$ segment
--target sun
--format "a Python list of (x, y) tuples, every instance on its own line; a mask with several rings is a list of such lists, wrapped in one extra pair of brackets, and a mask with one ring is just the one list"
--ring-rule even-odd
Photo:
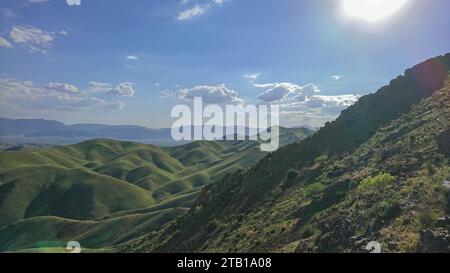
[(370, 22), (375, 22), (380, 21), (387, 18), (398, 11), (400, 9), (406, 4), (408, 0), (341, 0), (343, 4), (343, 8), (345, 13), (349, 16), (358, 18), (363, 19)]

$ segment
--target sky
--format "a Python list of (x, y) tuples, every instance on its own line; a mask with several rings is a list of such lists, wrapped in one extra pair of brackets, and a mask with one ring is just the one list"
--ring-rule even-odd
[[(356, 102), (359, 97), (377, 90), (408, 68), (427, 59), (450, 51), (449, 20), (450, 0), (397, 0), (398, 6), (380, 6), (381, 14), (374, 14), (374, 9), (357, 6), (353, 0), (100, 0), (1, 0), (0, 5), (0, 116), (10, 118), (43, 118), (73, 123), (133, 124), (156, 128), (170, 127), (173, 121), (169, 114), (175, 104), (190, 104), (195, 96), (202, 96), (205, 103), (224, 104), (281, 104), (281, 124), (287, 126), (308, 126), (319, 127), (338, 116), (340, 111)], [(374, 2), (387, 0), (364, 0)]]

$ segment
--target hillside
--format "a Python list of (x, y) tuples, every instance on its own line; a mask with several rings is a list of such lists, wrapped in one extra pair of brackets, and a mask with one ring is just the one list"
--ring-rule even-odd
[(450, 201), (448, 182), (450, 174), (449, 154), (450, 106), (450, 53), (427, 61), (410, 69), (374, 94), (362, 97), (355, 105), (345, 110), (337, 120), (328, 124), (313, 136), (300, 143), (291, 144), (267, 156), (248, 171), (240, 171), (228, 176), (222, 181), (205, 188), (188, 213), (162, 230), (137, 239), (123, 247), (121, 251), (142, 252), (362, 252), (369, 241), (375, 240), (381, 243), (384, 252), (448, 252)]
[[(195, 142), (181, 146), (163, 148), (151, 145), (102, 139), (96, 139), (73, 145), (28, 151), (0, 152), (0, 251), (46, 247), (64, 247), (68, 238), (77, 238), (85, 246), (93, 249), (113, 246), (148, 233), (185, 213), (204, 186), (219, 181), (227, 174), (256, 164), (265, 154), (260, 151), (258, 142), (242, 141)], [(282, 144), (288, 144), (305, 138), (314, 132), (307, 129), (284, 129), (280, 130)]]

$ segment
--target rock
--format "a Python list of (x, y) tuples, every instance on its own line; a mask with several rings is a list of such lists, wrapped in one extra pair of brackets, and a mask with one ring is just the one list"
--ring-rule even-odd
[(444, 180), (443, 185), (445, 187), (448, 189), (450, 189), (450, 180)]
[(388, 249), (392, 251), (395, 251), (396, 250), (398, 245), (397, 244), (394, 240), (393, 241), (392, 239), (388, 241)]
[(333, 235), (330, 231), (319, 238), (319, 240), (318, 245), (319, 249), (323, 250), (324, 249), (328, 249), (329, 247), (329, 245), (332, 240)]
[(450, 246), (450, 238), (449, 231), (441, 228), (436, 230), (432, 230), (428, 229), (422, 230), (421, 235), (420, 252), (429, 253), (448, 253)]
[(445, 228), (447, 225), (447, 219), (444, 217), (440, 218), (438, 218), (436, 222), (436, 227), (441, 228)]

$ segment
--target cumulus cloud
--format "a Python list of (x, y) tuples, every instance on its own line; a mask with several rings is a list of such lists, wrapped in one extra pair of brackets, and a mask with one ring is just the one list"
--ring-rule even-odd
[(51, 90), (63, 93), (67, 93), (78, 94), (82, 93), (79, 88), (71, 84), (65, 83), (59, 83), (49, 82), (46, 86), (46, 88)]
[(320, 91), (316, 85), (310, 83), (304, 86), (299, 85), (291, 83), (271, 83), (267, 84), (254, 84), (254, 86), (260, 88), (267, 90), (257, 96), (257, 98), (263, 101), (267, 102), (286, 101), (294, 99), (299, 100), (306, 100), (307, 98), (318, 94)]
[(90, 81), (89, 84), (89, 90), (93, 92), (101, 92), (106, 93), (111, 95), (115, 95), (127, 97), (133, 97), (135, 93), (135, 91), (132, 83), (128, 82), (123, 82), (114, 87), (112, 84), (108, 83), (92, 81)]
[(345, 95), (329, 96), (319, 95), (313, 96), (304, 101), (294, 102), (288, 103), (283, 105), (284, 108), (291, 108), (289, 109), (295, 108), (304, 110), (309, 109), (319, 109), (324, 110), (330, 113), (338, 113), (344, 109), (352, 105), (358, 100), (360, 96), (358, 95), (348, 94), (350, 95)]
[(35, 27), (19, 26), (14, 26), (10, 33), (10, 38), (16, 43), (28, 43), (36, 45), (47, 46), (51, 45), (55, 37), (49, 32), (39, 29)]
[(107, 93), (112, 94), (113, 94), (121, 96), (133, 97), (135, 93), (135, 91), (133, 87), (133, 84), (128, 82), (123, 82), (118, 85), (112, 90), (111, 90)]
[(25, 46), (29, 51), (33, 53), (35, 52), (46, 53), (48, 48), (52, 45), (55, 39), (57, 34), (64, 35), (68, 35), (68, 31), (52, 32), (47, 31), (31, 26), (13, 26), (9, 34), (10, 39), (15, 43), (21, 45)]
[(321, 90), (315, 85), (311, 83), (303, 86), (291, 83), (270, 83), (266, 84), (254, 84), (254, 86), (266, 90), (256, 97), (265, 103), (276, 104), (280, 105), (281, 110), (280, 115), (285, 126), (296, 126), (306, 124), (315, 127), (320, 127), (326, 122), (335, 119), (340, 113), (343, 110), (354, 104), (360, 97), (359, 95), (350, 94), (333, 96), (321, 95)]
[(280, 114), (282, 121), (282, 123), (286, 126), (308, 125), (314, 127), (321, 127), (325, 123), (338, 117), (341, 111), (356, 103), (361, 96), (349, 94), (351, 95), (327, 96), (319, 95), (311, 97), (305, 101), (300, 101), (287, 103), (280, 105), (281, 109)]
[(2, 37), (0, 37), (0, 47), (11, 48), (13, 48), (13, 46), (9, 41)]
[(173, 93), (171, 92), (163, 92), (162, 95), (164, 97), (173, 97), (177, 99), (184, 100), (192, 100), (196, 97), (201, 97), (205, 103), (217, 104), (228, 103), (243, 104), (245, 101), (239, 97), (237, 92), (227, 87), (223, 84), (218, 85), (201, 85), (190, 88), (181, 89)]
[(112, 90), (113, 88), (113, 86), (109, 83), (104, 83), (100, 82), (90, 81), (89, 84), (89, 89), (94, 92), (108, 92)]
[(120, 109), (124, 107), (123, 103), (119, 101), (110, 102), (103, 99), (80, 92), (75, 86), (67, 84), (55, 83), (49, 83), (44, 86), (40, 86), (31, 81), (19, 81), (14, 79), (0, 78), (0, 90), (2, 90), (2, 94), (0, 97), (0, 109), (6, 114), (8, 111), (17, 113), (28, 112), (34, 113), (35, 111), (52, 112), (78, 112), (83, 110), (99, 108), (104, 109)]

